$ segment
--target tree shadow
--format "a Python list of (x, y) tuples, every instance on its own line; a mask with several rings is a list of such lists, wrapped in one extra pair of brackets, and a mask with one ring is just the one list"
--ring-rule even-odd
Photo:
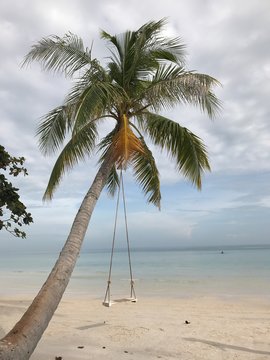
[(218, 342), (208, 340), (193, 338), (182, 338), (187, 341), (204, 343), (205, 344), (219, 348), (221, 350), (226, 351), (226, 349), (230, 349), (238, 351), (242, 351), (250, 353), (258, 354), (263, 355), (270, 355), (270, 351), (258, 350), (252, 349), (245, 347), (232, 345)]
[(75, 329), (81, 330), (85, 330), (94, 328), (103, 326), (107, 325), (106, 323), (102, 322), (103, 323), (98, 323), (90, 325), (82, 326)]

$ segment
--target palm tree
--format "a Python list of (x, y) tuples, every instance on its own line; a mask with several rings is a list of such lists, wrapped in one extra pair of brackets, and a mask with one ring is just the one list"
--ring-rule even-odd
[[(43, 119), (38, 128), (41, 150), (46, 155), (63, 148), (54, 166), (43, 199), (51, 199), (63, 175), (76, 164), (98, 150), (100, 155), (98, 172), (78, 211), (67, 240), (53, 269), (44, 285), (22, 318), (15, 326), (0, 342), (0, 358), (4, 360), (9, 359), (28, 359), (38, 343), (61, 299), (73, 271), (92, 212), (103, 188), (107, 186), (110, 193), (113, 195), (119, 184), (117, 169), (131, 168), (149, 203), (159, 207), (161, 198), (159, 176), (154, 157), (147, 143), (146, 139), (167, 152), (176, 163), (177, 169), (200, 190), (202, 173), (210, 169), (206, 149), (200, 138), (178, 123), (159, 114), (161, 109), (171, 108), (178, 104), (190, 104), (198, 106), (212, 118), (220, 107), (212, 88), (219, 82), (210, 76), (186, 70), (184, 48), (179, 38), (168, 38), (161, 35), (166, 20), (147, 22), (136, 31), (127, 31), (123, 34), (112, 36), (105, 31), (101, 32), (101, 38), (107, 41), (110, 53), (107, 64), (103, 67), (98, 60), (92, 57), (92, 49), (85, 48), (81, 39), (72, 33), (67, 33), (64, 37), (52, 36), (44, 38), (34, 45), (25, 58), (24, 64), (39, 60), (45, 70), (57, 71), (75, 79), (73, 85), (63, 104), (49, 112)], [(105, 120), (113, 126), (106, 136), (99, 140), (98, 126)]]

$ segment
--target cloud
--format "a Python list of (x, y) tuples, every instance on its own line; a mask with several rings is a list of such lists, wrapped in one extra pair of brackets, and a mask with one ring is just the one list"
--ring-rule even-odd
[(260, 205), (266, 207), (270, 208), (270, 196), (265, 196), (261, 199), (260, 204)]
[[(193, 0), (158, 2), (151, 0), (143, 2), (118, 0), (113, 2), (105, 0), (92, 4), (86, 0), (74, 2), (67, 0), (53, 1), (12, 0), (0, 2), (1, 57), (0, 65), (0, 142), (14, 155), (26, 157), (29, 176), (15, 181), (21, 189), (22, 197), (29, 205), (36, 219), (30, 238), (42, 232), (40, 239), (46, 239), (46, 223), (51, 221), (57, 231), (57, 238), (64, 239), (76, 210), (96, 171), (96, 158), (78, 166), (64, 177), (51, 205), (42, 205), (41, 199), (56, 157), (44, 158), (38, 148), (38, 139), (34, 136), (40, 117), (62, 102), (71, 82), (61, 76), (42, 72), (38, 63), (21, 69), (22, 60), (32, 45), (43, 37), (53, 34), (61, 36), (70, 31), (82, 36), (86, 45), (91, 46), (93, 40), (93, 55), (106, 62), (106, 44), (99, 39), (99, 30), (103, 29), (113, 34), (137, 28), (149, 20), (168, 17), (167, 34), (181, 37), (187, 45), (187, 68), (215, 76), (223, 85), (215, 90), (223, 104), (222, 113), (212, 122), (197, 109), (181, 105), (165, 115), (178, 121), (203, 139), (208, 148), (213, 173), (206, 174), (203, 185), (203, 191), (199, 193), (176, 173), (173, 161), (152, 146), (161, 174), (163, 196), (161, 213), (144, 209), (144, 200), (137, 187), (132, 185), (130, 175), (127, 175), (127, 184), (131, 191), (129, 198), (133, 219), (131, 225), (139, 233), (138, 237), (142, 243), (148, 239), (162, 241), (168, 234), (174, 242), (179, 237), (188, 242), (214, 241), (230, 226), (231, 239), (244, 242), (246, 238), (258, 241), (253, 230), (245, 219), (243, 227), (233, 228), (232, 221), (234, 215), (239, 223), (249, 216), (257, 221), (252, 223), (253, 228), (264, 236), (269, 223), (259, 221), (268, 215), (269, 203), (270, 145), (269, 99), (270, 88), (269, 41), (270, 27), (269, 18), (270, 4), (268, 0), (251, 1), (237, 0), (205, 1)], [(111, 228), (103, 219), (113, 211), (113, 202), (107, 202), (105, 194), (94, 213), (91, 231), (98, 245), (103, 237), (98, 226), (104, 227), (107, 236)], [(221, 226), (215, 225), (219, 219)], [(253, 216), (257, 211), (260, 216)]]

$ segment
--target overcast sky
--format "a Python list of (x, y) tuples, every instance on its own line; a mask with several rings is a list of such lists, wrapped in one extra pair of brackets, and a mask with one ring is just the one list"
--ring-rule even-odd
[[(186, 126), (203, 139), (208, 148), (212, 171), (204, 177), (203, 190), (199, 192), (174, 171), (174, 167), (164, 154), (156, 153), (161, 174), (162, 194), (162, 212), (147, 204), (138, 187), (127, 174), (126, 179), (126, 190), (129, 226), (132, 246), (192, 246), (244, 244), (270, 244), (269, 230), (270, 210), (270, 118), (269, 96), (270, 92), (270, 0), (169, 0), (165, 1), (147, 0), (102, 0), (94, 2), (87, 0), (0, 0), (0, 143), (13, 155), (26, 157), (29, 176), (13, 182), (20, 187), (21, 196), (34, 218), (34, 224), (26, 228), (28, 235), (26, 240), (16, 239), (2, 231), (0, 235), (0, 251), (20, 249), (30, 250), (60, 248), (67, 237), (72, 221), (97, 169), (96, 159), (92, 159), (76, 168), (64, 178), (52, 202), (43, 204), (42, 198), (55, 158), (44, 158), (39, 151), (35, 134), (40, 117), (57, 105), (61, 104), (71, 81), (42, 71), (38, 63), (26, 68), (20, 68), (23, 58), (33, 44), (42, 38), (52, 34), (61, 36), (70, 31), (82, 37), (86, 45), (90, 46), (93, 41), (93, 55), (104, 62), (107, 55), (104, 41), (98, 39), (101, 28), (112, 34), (120, 33), (128, 29), (134, 30), (150, 20), (158, 20), (164, 17), (168, 18), (167, 34), (181, 37), (188, 48), (187, 68), (208, 74), (218, 79), (223, 85), (215, 91), (223, 104), (222, 114), (212, 122), (196, 108), (180, 107), (166, 115)], [(109, 247), (111, 243), (115, 203), (104, 192), (95, 210), (85, 241), (87, 247), (98, 248)]]

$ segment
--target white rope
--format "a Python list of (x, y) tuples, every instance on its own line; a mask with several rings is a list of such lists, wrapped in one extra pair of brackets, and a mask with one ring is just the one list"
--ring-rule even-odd
[(133, 297), (136, 298), (134, 287), (134, 284), (132, 271), (131, 260), (130, 245), (128, 229), (127, 216), (126, 206), (125, 195), (123, 178), (122, 173), (122, 169), (121, 171), (121, 175), (120, 177), (122, 185), (122, 194), (124, 211), (125, 221), (126, 236), (128, 253), (129, 264), (130, 276), (130, 287), (131, 285), (130, 292), (130, 297), (133, 298)]
[(136, 301), (136, 296), (134, 288), (134, 284), (133, 277), (131, 261), (130, 246), (130, 244), (128, 230), (127, 216), (125, 196), (123, 177), (122, 168), (120, 171), (120, 180), (117, 198), (114, 227), (112, 244), (110, 262), (109, 272), (106, 291), (104, 300), (103, 305), (110, 306), (111, 304), (111, 294), (110, 290), (112, 270), (113, 259), (115, 243), (116, 236), (116, 232), (119, 206), (120, 194), (122, 188), (122, 197), (124, 210), (125, 226), (126, 238), (127, 242), (128, 258), (129, 262), (130, 280), (130, 296), (131, 300)]

